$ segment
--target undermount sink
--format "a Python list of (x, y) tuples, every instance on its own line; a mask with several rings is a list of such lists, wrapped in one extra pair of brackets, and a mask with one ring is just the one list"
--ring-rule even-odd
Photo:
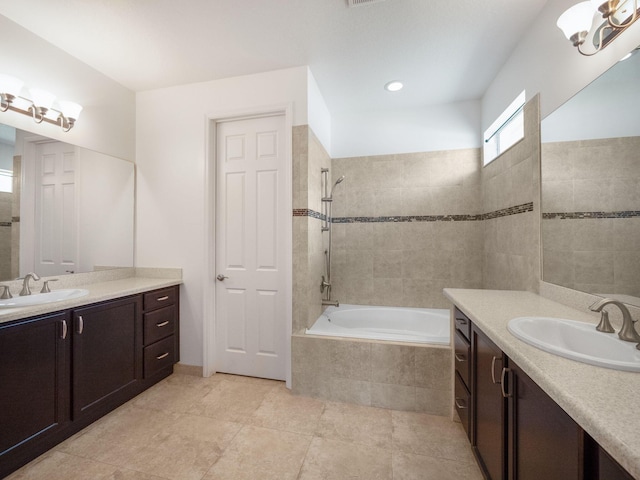
[(518, 317), (509, 321), (508, 328), (511, 334), (523, 341), (542, 350), (570, 359), (589, 364), (619, 370), (640, 372), (640, 350), (636, 349), (636, 343), (619, 340), (616, 333), (603, 333), (596, 330), (595, 325), (577, 321), (557, 318), (539, 317)]
[(4, 299), (0, 300), (0, 308), (15, 308), (39, 305), (44, 304), (64, 301), (85, 296), (90, 292), (85, 289), (62, 289), (46, 293), (42, 293), (16, 297), (9, 299)]

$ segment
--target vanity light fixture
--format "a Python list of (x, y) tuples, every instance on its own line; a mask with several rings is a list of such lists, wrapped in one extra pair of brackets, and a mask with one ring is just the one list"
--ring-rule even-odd
[[(0, 74), (0, 111), (5, 112), (9, 110), (26, 115), (31, 116), (36, 123), (40, 123), (45, 122), (60, 126), (65, 133), (72, 129), (79, 116), (83, 107), (76, 103), (67, 101), (58, 101), (56, 107), (54, 107), (55, 95), (41, 89), (33, 88), (29, 90), (30, 98), (25, 97), (20, 95), (24, 82), (14, 77), (4, 74)], [(52, 116), (50, 112), (55, 112), (57, 115)]]
[(398, 80), (394, 80), (387, 83), (384, 87), (387, 91), (394, 92), (401, 90), (403, 88), (403, 84), (399, 81)]
[[(638, 0), (591, 0), (578, 3), (567, 10), (558, 18), (557, 25), (582, 55), (589, 56), (596, 54), (604, 48), (620, 34), (636, 21), (640, 15)], [(584, 49), (587, 38), (591, 39), (594, 49)]]

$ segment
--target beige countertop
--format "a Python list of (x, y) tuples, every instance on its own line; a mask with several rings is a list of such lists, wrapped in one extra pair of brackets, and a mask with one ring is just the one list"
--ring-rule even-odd
[(538, 349), (523, 342), (508, 332), (507, 325), (510, 319), (521, 316), (543, 316), (573, 319), (595, 324), (598, 320), (590, 314), (573, 309), (530, 292), (458, 289), (445, 289), (444, 294), (467, 315), (482, 330), (486, 333), (505, 354), (517, 364), (542, 388), (590, 435), (635, 478), (640, 478), (640, 373), (626, 372), (594, 366), (567, 359)]
[[(78, 283), (70, 288), (83, 288), (89, 291), (88, 295), (70, 300), (19, 308), (0, 308), (0, 323), (5, 323), (11, 321), (73, 308), (140, 293), (161, 288), (182, 284), (181, 278), (157, 278), (141, 276), (131, 276), (129, 277), (84, 284)], [(56, 290), (57, 284), (51, 284), (52, 291)], [(59, 288), (69, 288), (67, 285)]]

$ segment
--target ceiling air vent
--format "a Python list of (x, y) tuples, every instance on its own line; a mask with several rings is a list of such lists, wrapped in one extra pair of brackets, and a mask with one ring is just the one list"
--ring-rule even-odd
[(347, 0), (348, 7), (355, 7), (369, 4), (378, 3), (386, 0)]

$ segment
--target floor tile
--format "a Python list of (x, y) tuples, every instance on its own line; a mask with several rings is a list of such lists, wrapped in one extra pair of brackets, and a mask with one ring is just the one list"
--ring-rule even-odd
[(99, 462), (66, 454), (58, 451), (50, 451), (6, 478), (6, 480), (119, 480), (163, 480), (163, 478), (149, 475), (139, 472), (121, 469), (117, 467)]
[(246, 423), (251, 416), (259, 407), (268, 393), (277, 388), (275, 383), (256, 383), (233, 380), (223, 379), (205, 396), (190, 407), (188, 413), (237, 422)]
[(160, 410), (168, 412), (185, 413), (196, 403), (200, 401), (214, 388), (214, 384), (190, 382), (182, 379), (178, 381), (166, 382), (161, 382), (153, 388), (145, 391), (132, 400), (131, 404), (141, 408), (148, 408)]
[(325, 405), (323, 401), (307, 397), (293, 395), (285, 388), (277, 388), (268, 394), (260, 406), (251, 416), (248, 420), (248, 424), (269, 428), (303, 434), (312, 435), (317, 431)]
[(300, 473), (299, 480), (340, 480), (351, 479), (392, 480), (392, 459), (390, 450), (340, 441), (315, 437), (312, 442)]
[(392, 442), (392, 421), (391, 410), (332, 402), (327, 402), (323, 413), (320, 419), (320, 423), (317, 433), (320, 437), (382, 448), (391, 448)]
[(238, 434), (221, 457), (209, 471), (203, 480), (252, 480), (256, 479), (267, 480), (295, 480), (298, 475), (312, 437), (307, 435), (303, 435), (247, 425)]
[(392, 464), (394, 480), (483, 480), (483, 477), (477, 465), (473, 464), (463, 463), (458, 461), (400, 452), (394, 452)]
[(448, 417), (408, 412), (392, 411), (393, 427), (393, 451), (430, 456), (473, 464), (475, 460), (467, 437), (461, 425), (453, 422)]

